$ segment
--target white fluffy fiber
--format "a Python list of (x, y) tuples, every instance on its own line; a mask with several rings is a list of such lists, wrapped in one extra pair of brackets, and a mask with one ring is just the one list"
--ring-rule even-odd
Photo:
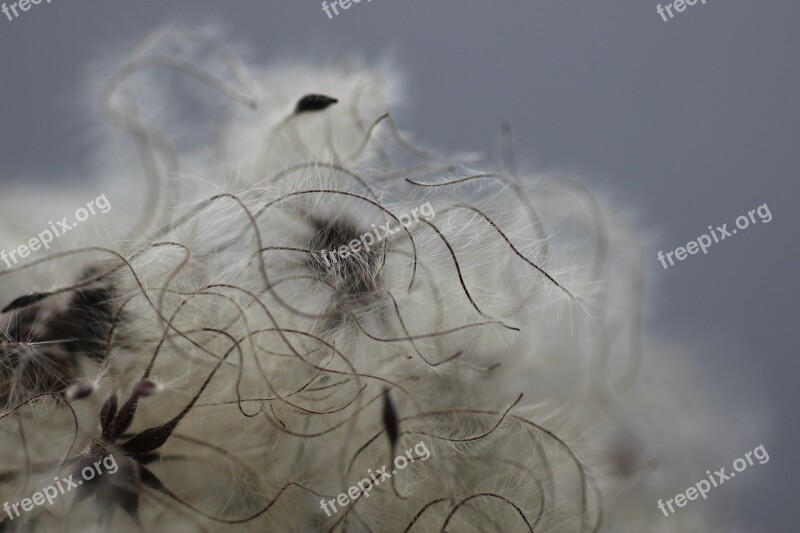
[[(141, 43), (100, 86), (108, 128), (97, 157), (99, 181), (55, 208), (66, 214), (104, 192), (113, 210), (56, 242), (59, 251), (89, 246), (109, 248), (128, 260), (97, 248), (60, 257), (54, 248), (16, 268), (0, 270), (0, 306), (26, 293), (72, 285), (86, 266), (113, 273), (94, 283), (114, 285), (113, 309), (120, 310), (108, 360), (76, 362), (82, 381), (97, 385), (91, 397), (70, 401), (79, 421), (74, 457), (99, 436), (100, 407), (113, 392), (124, 402), (157, 352), (150, 378), (161, 386), (156, 395), (141, 398), (129, 435), (166, 423), (188, 404), (222, 356), (230, 354), (148, 467), (177, 498), (170, 498), (134, 476), (108, 480), (138, 492), (141, 528), (148, 531), (439, 531), (447, 523), (447, 531), (625, 532), (714, 531), (710, 505), (696, 504), (665, 520), (655, 501), (673, 495), (676, 483), (692, 484), (711, 465), (703, 447), (711, 427), (686, 371), (675, 365), (673, 348), (654, 345), (642, 330), (642, 260), (638, 237), (618, 209), (611, 208), (574, 179), (516, 173), (474, 155), (443, 156), (413, 147), (406, 134), (391, 131), (401, 89), (391, 64), (372, 69), (348, 61), (326, 66), (296, 63), (270, 69), (242, 65), (221, 42), (195, 30), (168, 28)], [(73, 438), (73, 420), (64, 403), (47, 396), (20, 407), (9, 401), (0, 428), (2, 442), (0, 498), (16, 502), (53, 479)], [(40, 531), (139, 530), (120, 504), (90, 498), (74, 505), (75, 492), (5, 525)], [(357, 236), (428, 202), (437, 215), (409, 230), (386, 238), (385, 265), (381, 246), (328, 269), (312, 252), (326, 223), (350, 225)], [(321, 494), (330, 500), (392, 459), (384, 418), (385, 387), (400, 420), (397, 454), (423, 440), (431, 453), (329, 518), (320, 509)], [(335, 97), (339, 102), (317, 112), (291, 113), (302, 96), (314, 93)], [(37, 302), (43, 317), (63, 311), (64, 294)], [(3, 243), (23, 242), (36, 233), (3, 225)], [(118, 446), (106, 446), (121, 465), (126, 459)], [(24, 348), (27, 358), (42, 357), (35, 345)], [(533, 265), (540, 267), (564, 288), (559, 288)], [(96, 525), (110, 507), (110, 521)]]

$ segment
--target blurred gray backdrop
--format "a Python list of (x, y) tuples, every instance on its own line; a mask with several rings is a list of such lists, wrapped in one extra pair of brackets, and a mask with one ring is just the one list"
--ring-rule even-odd
[[(744, 499), (733, 500), (737, 491), (716, 490), (712, 495), (754, 531), (797, 532), (796, 497), (800, 495), (798, 408), (797, 313), (797, 254), (800, 151), (800, 3), (795, 0), (712, 0), (690, 7), (666, 23), (656, 14), (656, 0), (451, 0), (374, 0), (357, 4), (331, 20), (314, 0), (55, 0), (37, 5), (11, 22), (0, 14), (0, 193), (6, 180), (55, 180), (64, 186), (90, 169), (83, 116), (69, 103), (80, 88), (88, 62), (109, 45), (136, 38), (164, 23), (221, 23), (233, 37), (253, 46), (258, 62), (310, 54), (317, 59), (355, 51), (373, 60), (390, 53), (407, 72), (410, 105), (402, 123), (438, 148), (497, 151), (500, 124), (510, 121), (522, 169), (566, 172), (580, 176), (637, 209), (655, 236), (645, 260), (651, 309), (647, 323), (663, 338), (687, 339), (695, 358), (713, 378), (707, 386), (724, 392), (734, 403), (739, 396), (767, 408), (765, 444), (771, 460), (750, 474)], [(766, 201), (773, 215), (772, 223), (757, 225), (665, 271), (654, 253), (675, 249), (706, 231), (707, 226), (729, 222)], [(744, 453), (760, 443), (719, 434), (718, 438)], [(708, 468), (729, 464), (736, 458), (724, 456)]]

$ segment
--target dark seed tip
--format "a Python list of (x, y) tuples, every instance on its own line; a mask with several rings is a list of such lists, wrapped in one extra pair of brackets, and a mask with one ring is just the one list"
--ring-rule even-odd
[(295, 108), (294, 114), (324, 110), (331, 105), (338, 103), (338, 99), (326, 95), (318, 94), (309, 94), (302, 97), (298, 102)]
[(131, 393), (135, 396), (147, 397), (155, 394), (161, 390), (161, 385), (149, 379), (144, 379), (135, 384)]
[(383, 422), (392, 447), (395, 446), (399, 438), (399, 422), (397, 414), (389, 394), (389, 388), (384, 388), (384, 403)]
[(0, 314), (4, 314), (15, 310), (29, 306), (38, 302), (50, 296), (50, 293), (34, 293), (26, 295), (17, 298), (0, 311)]
[(71, 386), (65, 391), (65, 395), (68, 399), (73, 400), (81, 400), (86, 398), (93, 394), (95, 390), (94, 384), (90, 383), (79, 383)]

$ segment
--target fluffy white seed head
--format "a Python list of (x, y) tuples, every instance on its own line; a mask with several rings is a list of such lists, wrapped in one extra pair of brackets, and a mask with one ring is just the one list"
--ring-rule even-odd
[[(26, 513), (13, 521), (43, 528), (88, 528), (97, 522), (121, 531), (142, 527), (161, 530), (328, 531), (473, 531), (672, 531), (654, 505), (673, 485), (707, 469), (701, 432), (714, 425), (702, 412), (703, 399), (685, 394), (691, 372), (676, 365), (672, 347), (654, 344), (643, 330), (641, 249), (624, 213), (572, 178), (510, 172), (475, 154), (445, 155), (421, 149), (394, 122), (401, 85), (391, 64), (371, 69), (354, 62), (325, 66), (295, 63), (268, 69), (243, 64), (219, 41), (195, 30), (170, 28), (145, 40), (103, 81), (100, 100), (110, 124), (133, 145), (124, 150), (119, 138), (103, 146), (101, 184), (113, 208), (106, 218), (75, 229), (46, 252), (0, 274), (1, 306), (29, 292), (58, 292), (3, 314), (3, 439), (19, 444), (4, 451), (1, 496), (12, 502), (90, 459), (111, 453), (121, 468), (95, 482), (98, 491), (65, 493), (50, 507)], [(319, 500), (332, 500), (421, 442), (430, 453), (328, 516)], [(674, 519), (687, 531), (713, 530), (708, 507), (695, 506)], [(99, 387), (78, 403), (76, 384), (89, 382)], [(174, 101), (199, 110), (184, 116), (169, 109)], [(4, 243), (26, 236), (25, 230), (3, 232)], [(63, 202), (64, 215), (81, 204)]]

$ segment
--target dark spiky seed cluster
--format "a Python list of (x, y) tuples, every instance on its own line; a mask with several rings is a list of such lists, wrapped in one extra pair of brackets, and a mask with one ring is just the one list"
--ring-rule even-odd
[(109, 285), (74, 290), (70, 293), (67, 301), (61, 308), (50, 304), (44, 299), (29, 295), (14, 301), (22, 303), (15, 310), (4, 313), (5, 324), (0, 341), (2, 353), (2, 366), (0, 370), (0, 400), (7, 401), (21, 394), (62, 393), (77, 377), (82, 357), (95, 361), (104, 360), (109, 332), (114, 314), (114, 289)]

